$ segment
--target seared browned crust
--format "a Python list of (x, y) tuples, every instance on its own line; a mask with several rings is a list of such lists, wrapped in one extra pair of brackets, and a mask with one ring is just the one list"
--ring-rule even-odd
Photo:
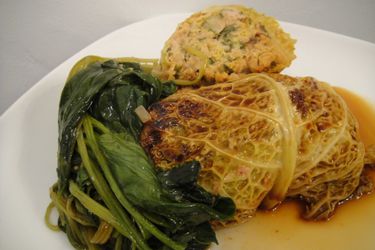
[[(363, 166), (364, 149), (358, 135), (358, 124), (342, 100), (329, 85), (318, 81), (310, 77), (296, 78), (278, 74), (254, 74), (238, 81), (207, 86), (196, 89), (188, 88), (182, 89), (164, 100), (152, 105), (149, 109), (152, 119), (145, 125), (141, 135), (142, 146), (148, 151), (157, 166), (167, 169), (185, 161), (198, 160), (202, 167), (198, 183), (211, 193), (232, 197), (236, 204), (238, 211), (234, 222), (244, 222), (250, 217), (270, 191), (283, 168), (283, 150), (296, 150), (297, 154), (294, 160), (295, 167), (293, 179), (288, 185), (288, 190), (285, 196), (303, 198), (308, 204), (306, 218), (324, 219), (329, 217), (338, 202), (350, 196), (358, 185)], [(298, 141), (295, 149), (283, 148), (284, 132), (287, 128), (284, 121), (282, 101), (286, 104), (292, 120), (294, 137)]]

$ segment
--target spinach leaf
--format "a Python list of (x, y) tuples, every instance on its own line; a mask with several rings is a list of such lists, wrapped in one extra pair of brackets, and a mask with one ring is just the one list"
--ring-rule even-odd
[[(140, 145), (134, 141), (130, 140), (124, 140), (124, 135), (110, 132), (97, 136), (99, 146), (104, 155), (107, 160), (114, 179), (125, 197), (134, 205), (139, 208), (169, 221), (173, 226), (165, 229), (173, 236), (183, 239), (190, 239), (189, 241), (205, 245), (211, 242), (216, 242), (215, 234), (207, 222), (211, 220), (222, 220), (231, 218), (235, 211), (235, 205), (231, 199), (222, 197), (215, 197), (197, 185), (197, 178), (200, 168), (199, 162), (193, 162), (186, 164), (165, 172), (156, 173), (155, 168)], [(203, 227), (205, 232), (201, 232)]]
[(160, 171), (158, 174), (158, 178), (164, 190), (170, 199), (179, 202), (189, 201), (190, 202), (201, 203), (211, 207), (218, 211), (220, 216), (216, 219), (228, 219), (227, 215), (233, 214), (235, 207), (233, 201), (229, 198), (219, 196), (215, 196), (205, 190), (197, 184), (198, 179), (198, 175), (201, 167), (199, 161), (192, 161), (190, 162), (184, 163), (169, 170), (165, 171)]
[(168, 96), (176, 91), (176, 86), (172, 83), (165, 83), (161, 84), (158, 80), (150, 75), (141, 72), (135, 71), (130, 74), (125, 74), (121, 79), (117, 79), (116, 84), (112, 84), (102, 92), (94, 104), (91, 113), (95, 118), (105, 123), (105, 125), (118, 132), (126, 131), (133, 135), (137, 139), (142, 129), (143, 124), (135, 114), (134, 109), (142, 104), (146, 108), (151, 104), (157, 101), (161, 98)]
[(151, 75), (143, 72), (139, 64), (128, 62), (118, 62), (111, 60), (105, 62), (98, 62), (90, 64), (74, 75), (67, 82), (62, 93), (59, 106), (59, 142), (58, 165), (59, 188), (60, 192), (66, 191), (68, 180), (71, 175), (71, 162), (76, 142), (77, 129), (83, 116), (88, 113), (105, 123), (109, 127), (118, 131), (127, 131), (137, 138), (143, 125), (133, 110), (140, 105), (147, 107), (152, 103), (164, 96), (172, 93), (177, 89), (172, 83), (163, 84)]
[(199, 186), (197, 184), (197, 180), (198, 174), (200, 170), (200, 166), (199, 162), (195, 161), (191, 161), (180, 165), (173, 168), (167, 171), (161, 171), (157, 174), (160, 181), (170, 198), (176, 201), (192, 200), (193, 201), (210, 205), (214, 204), (214, 197), (209, 193)]
[(71, 159), (73, 154), (76, 141), (76, 133), (79, 122), (91, 105), (94, 97), (107, 83), (122, 72), (116, 68), (108, 68), (99, 63), (93, 63), (91, 66), (79, 72), (67, 82), (63, 90), (60, 98), (58, 124), (59, 124), (59, 142), (58, 165), (59, 189), (62, 190), (66, 189), (71, 170)]
[(193, 228), (185, 228), (174, 235), (173, 234), (173, 238), (175, 241), (187, 243), (187, 250), (202, 250), (207, 248), (210, 244), (212, 242), (218, 243), (216, 237), (215, 232), (213, 231), (209, 222), (205, 222)]

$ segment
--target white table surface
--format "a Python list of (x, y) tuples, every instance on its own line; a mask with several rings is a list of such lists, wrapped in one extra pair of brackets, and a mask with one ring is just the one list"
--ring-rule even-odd
[(375, 43), (375, 0), (264, 0), (242, 1), (207, 0), (185, 0), (181, 1), (175, 0), (95, 0), (23, 0), (0, 0), (0, 115), (4, 111), (45, 75), (68, 58), (91, 43), (110, 32), (134, 22), (163, 14), (194, 12), (214, 4), (229, 4), (238, 3), (253, 7), (259, 11), (275, 17), (280, 20), (314, 27), (342, 34)]

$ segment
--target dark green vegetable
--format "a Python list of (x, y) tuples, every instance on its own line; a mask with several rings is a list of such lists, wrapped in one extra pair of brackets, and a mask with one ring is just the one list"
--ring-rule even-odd
[(103, 64), (95, 63), (86, 69), (79, 72), (70, 80), (66, 84), (61, 95), (59, 107), (59, 115), (58, 119), (59, 129), (59, 145), (58, 166), (59, 190), (66, 190), (71, 170), (71, 159), (74, 151), (75, 141), (78, 124), (91, 105), (93, 99), (98, 92), (116, 76), (120, 75), (120, 69), (117, 68), (107, 67)]
[[(213, 208), (215, 212), (212, 219), (223, 220), (227, 219), (233, 214), (235, 209), (233, 201), (228, 198), (213, 195), (205, 190), (197, 184), (199, 171), (200, 171), (200, 163), (196, 161), (191, 161), (175, 167), (167, 171), (162, 171), (158, 173), (158, 178), (169, 198), (175, 201), (180, 202), (188, 201), (197, 203), (201, 203)], [(212, 210), (206, 209), (207, 213)]]
[(152, 103), (158, 100), (162, 97), (173, 93), (176, 89), (175, 85), (169, 83), (163, 84), (151, 75), (143, 72), (139, 64), (135, 63), (119, 63), (110, 60), (103, 63), (92, 63), (72, 77), (66, 84), (61, 95), (59, 110), (59, 148), (58, 163), (59, 191), (65, 191), (71, 174), (71, 162), (75, 144), (78, 125), (83, 116), (87, 113), (92, 113), (96, 118), (103, 119), (107, 124), (115, 129), (124, 129), (130, 132), (134, 137), (138, 137), (142, 126), (141, 122), (134, 112), (134, 110), (137, 106), (142, 105), (146, 108)]
[[(162, 83), (151, 75), (143, 71), (139, 63), (97, 60), (98, 62), (74, 68), (83, 68), (70, 78), (63, 89), (60, 102), (59, 120), (58, 182), (50, 190), (52, 202), (59, 212), (59, 228), (66, 232), (72, 245), (77, 249), (204, 249), (212, 242), (217, 242), (215, 234), (209, 223), (210, 220), (226, 220), (234, 214), (235, 206), (231, 199), (211, 195), (196, 183), (200, 168), (199, 162), (189, 162), (168, 171), (158, 171), (137, 141), (143, 125), (133, 110), (142, 104), (146, 108), (151, 104), (175, 92), (177, 87), (172, 83)], [(94, 243), (90, 240), (94, 234), (96, 239), (104, 243)], [(103, 223), (110, 227), (100, 227)]]
[[(139, 144), (123, 135), (117, 135), (112, 133), (108, 133), (98, 137), (99, 144), (102, 151), (107, 159), (114, 179), (124, 195), (131, 203), (145, 211), (151, 212), (155, 215), (162, 216), (174, 226), (166, 229), (169, 234), (176, 233), (176, 235), (190, 235), (189, 241), (194, 240), (194, 244), (202, 244), (207, 245), (211, 242), (217, 242), (213, 231), (207, 222), (211, 220), (223, 220), (228, 219), (234, 214), (235, 208), (233, 201), (229, 198), (215, 197), (197, 185), (197, 179), (200, 168), (199, 162), (192, 162), (184, 164), (168, 171), (162, 172), (156, 175), (155, 168)], [(203, 228), (206, 229), (202, 234)]]

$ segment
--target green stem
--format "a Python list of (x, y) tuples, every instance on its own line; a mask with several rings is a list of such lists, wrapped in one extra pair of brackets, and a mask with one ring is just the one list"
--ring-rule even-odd
[(97, 202), (89, 196), (80, 190), (80, 189), (77, 184), (72, 181), (70, 181), (69, 186), (69, 190), (72, 195), (81, 202), (82, 205), (91, 212), (112, 226), (119, 232), (123, 235), (129, 238), (129, 234), (127, 228), (116, 219), (109, 210)]
[(81, 232), (81, 228), (80, 228), (78, 223), (77, 223), (73, 220), (70, 217), (66, 216), (66, 223), (67, 221), (66, 229), (66, 233), (71, 244), (77, 249), (83, 250), (86, 248), (82, 233)]
[[(106, 181), (102, 175), (99, 170), (91, 160), (88, 154), (83, 135), (82, 131), (78, 129), (77, 144), (79, 153), (82, 159), (83, 164), (93, 184), (97, 191), (100, 195), (111, 212), (126, 226), (125, 228), (127, 229), (129, 238), (134, 242), (142, 249), (147, 249), (151, 250), (141, 236), (137, 231), (127, 215), (124, 212), (121, 206), (118, 202), (116, 198), (113, 194)], [(87, 119), (84, 118), (84, 123), (87, 123)]]
[(110, 133), (110, 130), (102, 124), (102, 123), (90, 116), (86, 116), (88, 117), (84, 119), (86, 119), (97, 129), (103, 133)]
[(109, 167), (106, 160), (100, 150), (96, 141), (92, 125), (88, 119), (84, 118), (83, 121), (83, 127), (87, 138), (87, 142), (94, 154), (103, 172), (106, 179), (107, 179), (110, 186), (117, 198), (125, 209), (133, 216), (136, 221), (157, 238), (166, 245), (171, 248), (175, 250), (184, 250), (186, 246), (174, 241), (161, 231), (136, 210), (132, 204), (126, 199), (113, 176)]
[(66, 212), (67, 216), (71, 218), (80, 224), (84, 226), (88, 226), (95, 227), (96, 225), (93, 220), (89, 217), (86, 217), (78, 213), (72, 208), (73, 204), (72, 204), (74, 200), (73, 197), (69, 197), (66, 202)]
[(84, 240), (86, 244), (86, 249), (84, 250), (101, 250), (97, 244), (92, 243), (91, 240), (92, 235), (90, 234), (90, 230), (91, 228), (86, 227), (82, 227), (82, 229), (81, 229)]
[(117, 236), (115, 244), (114, 250), (121, 250), (122, 248), (123, 238), (120, 234), (119, 236)]
[(137, 222), (136, 222), (139, 229), (144, 239), (149, 239), (151, 235), (142, 225)]
[(47, 208), (44, 219), (45, 219), (45, 223), (51, 230), (56, 231), (60, 231), (60, 227), (59, 229), (58, 225), (55, 225), (51, 223), (50, 218), (53, 208), (55, 208), (55, 206), (54, 202), (50, 202), (50, 203)]

